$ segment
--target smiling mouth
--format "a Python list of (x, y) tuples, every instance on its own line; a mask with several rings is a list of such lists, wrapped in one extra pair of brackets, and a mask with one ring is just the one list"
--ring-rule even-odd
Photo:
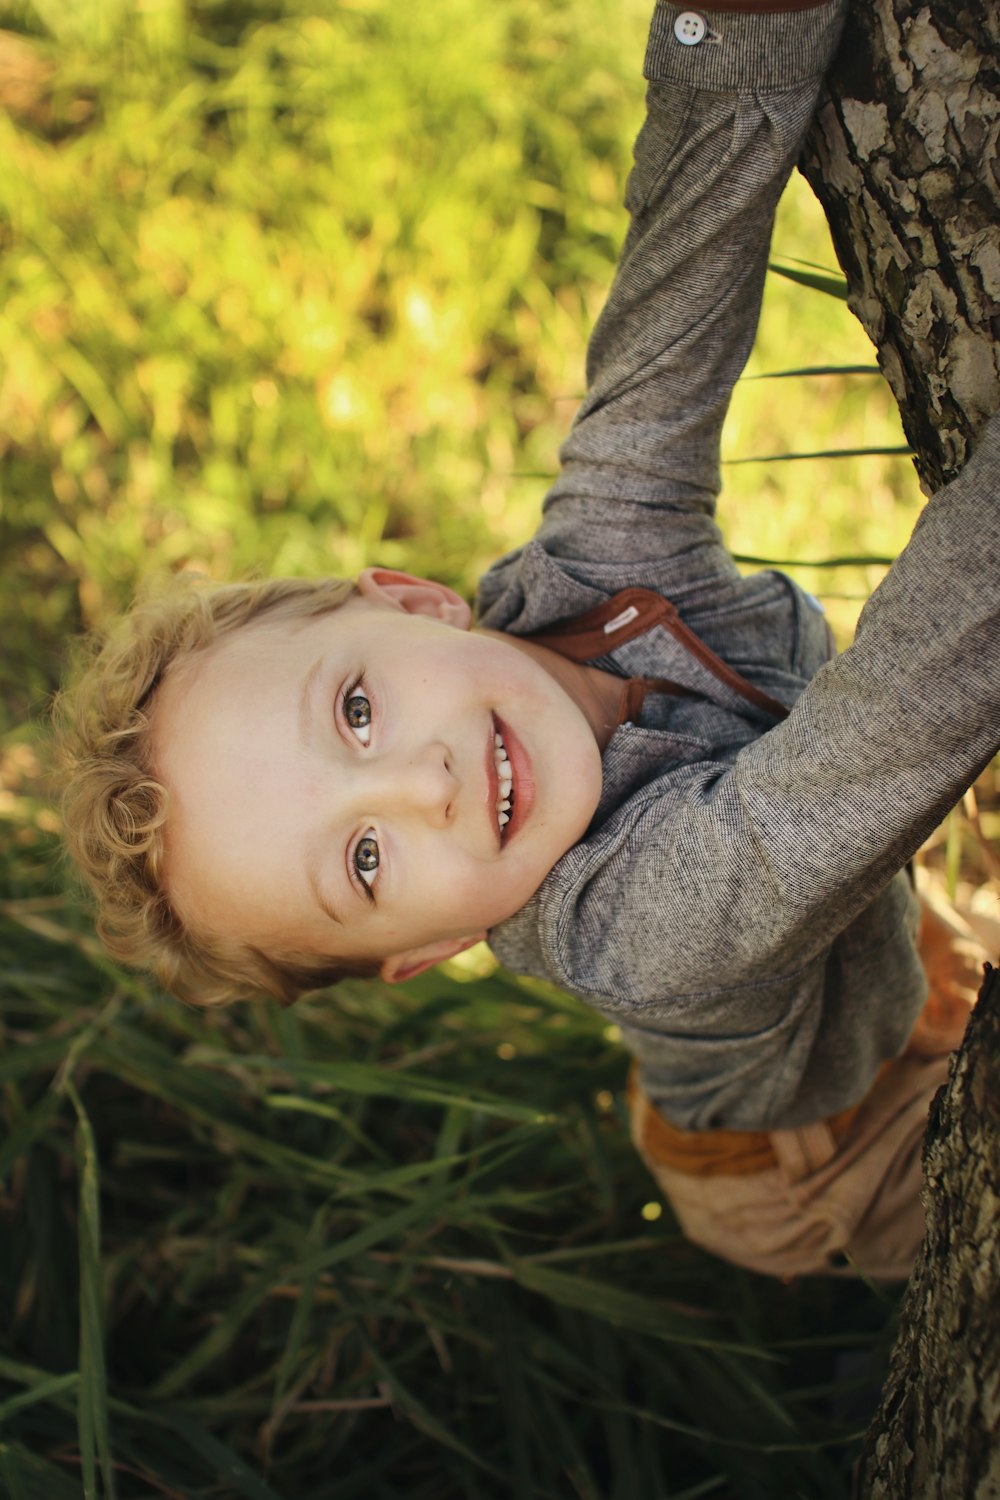
[(513, 771), (502, 736), (496, 729), (494, 735), (494, 762), (497, 780), (497, 794), (495, 807), (498, 824), (501, 833), (510, 820), (515, 798)]

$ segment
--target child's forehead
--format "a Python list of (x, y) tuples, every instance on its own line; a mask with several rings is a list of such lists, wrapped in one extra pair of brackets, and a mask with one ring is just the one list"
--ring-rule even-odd
[(257, 663), (292, 664), (316, 652), (334, 651), (364, 642), (366, 653), (382, 649), (394, 653), (412, 642), (416, 647), (428, 639), (428, 629), (433, 633), (438, 652), (446, 652), (451, 644), (460, 650), (465, 630), (441, 629), (438, 622), (354, 595), (337, 608), (314, 615), (266, 615), (219, 635), (212, 643), (189, 658), (176, 664), (177, 676), (203, 668), (213, 675), (243, 672)]
[(452, 661), (456, 670), (468, 665), (470, 647), (477, 661), (475, 639), (494, 636), (493, 632), (459, 629), (354, 595), (338, 608), (314, 615), (266, 615), (224, 632), (202, 649), (170, 664), (157, 695), (160, 721), (175, 717), (179, 700), (190, 694), (277, 691), (300, 680), (326, 660), (332, 670), (364, 670), (406, 674), (432, 656), (439, 670)]
[(353, 597), (337, 608), (315, 614), (266, 614), (219, 634), (204, 650), (191, 658), (192, 663), (221, 664), (245, 661), (293, 658), (312, 648), (317, 641), (335, 643), (342, 639), (350, 639), (358, 630), (360, 609), (366, 602)]
[(288, 714), (294, 713), (311, 670), (339, 651), (338, 643), (355, 622), (340, 618), (347, 612), (347, 604), (340, 609), (313, 616), (263, 616), (221, 634), (203, 648), (171, 664), (157, 692), (152, 709), (152, 737), (154, 761), (168, 780), (188, 773), (187, 758), (194, 747), (202, 754), (230, 753), (244, 738), (251, 749), (263, 727), (273, 723), (287, 727)]

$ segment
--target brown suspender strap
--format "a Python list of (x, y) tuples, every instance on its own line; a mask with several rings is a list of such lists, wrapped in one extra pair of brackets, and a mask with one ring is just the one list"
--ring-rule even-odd
[[(675, 604), (651, 590), (634, 587), (619, 592), (604, 604), (533, 634), (530, 639), (578, 663), (588, 663), (645, 633), (656, 624), (662, 626), (704, 667), (731, 690), (758, 708), (778, 719), (785, 719), (790, 711), (783, 703), (755, 686), (717, 655), (681, 618)], [(633, 679), (645, 688), (685, 695), (692, 691), (665, 679)], [(624, 718), (638, 717), (626, 711)]]
[(636, 723), (640, 717), (647, 692), (657, 692), (681, 696), (690, 696), (689, 690), (669, 679), (651, 678), (631, 678), (623, 683), (623, 693), (617, 716), (612, 727), (616, 728), (626, 723)]

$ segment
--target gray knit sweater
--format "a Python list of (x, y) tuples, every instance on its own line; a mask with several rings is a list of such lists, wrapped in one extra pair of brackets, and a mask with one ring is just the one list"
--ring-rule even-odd
[(727, 689), (660, 628), (596, 660), (609, 671), (682, 680), (696, 696), (647, 698), (640, 721), (618, 728), (605, 752), (602, 802), (583, 840), (561, 859), (526, 906), (491, 932), (491, 947), (510, 969), (555, 981), (616, 1021), (640, 1062), (643, 1084), (671, 1120), (686, 1128), (786, 1127), (825, 1117), (862, 1097), (882, 1060), (902, 1050), (926, 991), (914, 944), (915, 904), (903, 866), (1000, 746), (1000, 635), (995, 574), (1000, 550), (1000, 424), (991, 421), (964, 473), (928, 503), (912, 539), (864, 610), (853, 646), (831, 661), (826, 624), (810, 598), (777, 572), (740, 578), (713, 520), (722, 419), (755, 333), (775, 203), (801, 145), (842, 21), (840, 2), (790, 14), (734, 16), (707, 10), (700, 41), (679, 39), (679, 8), (657, 5), (647, 53), (648, 108), (625, 198), (632, 218), (614, 286), (589, 348), (587, 390), (535, 539), (486, 573), (478, 597), (481, 623), (523, 635), (596, 606), (627, 585), (655, 589), (675, 602), (687, 624), (753, 683), (795, 708), (780, 726)]

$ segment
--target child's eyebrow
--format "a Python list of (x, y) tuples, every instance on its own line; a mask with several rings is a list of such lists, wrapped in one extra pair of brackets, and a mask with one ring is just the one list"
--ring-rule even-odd
[(298, 714), (300, 739), (307, 748), (310, 744), (314, 733), (315, 719), (313, 700), (314, 691), (323, 666), (323, 658), (319, 657), (306, 673), (301, 689)]
[(330, 920), (338, 925), (343, 926), (344, 921), (324, 895), (316, 870), (311, 863), (307, 867), (306, 873), (309, 886), (319, 908)]

